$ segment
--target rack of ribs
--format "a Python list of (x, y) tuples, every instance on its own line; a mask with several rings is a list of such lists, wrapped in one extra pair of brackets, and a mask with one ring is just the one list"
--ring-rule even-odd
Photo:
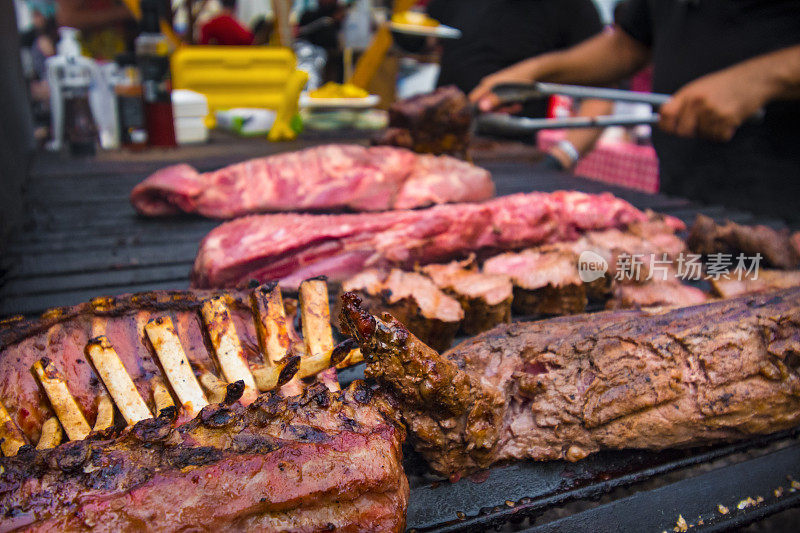
[(378, 318), (361, 309), (356, 295), (345, 294), (340, 327), (358, 341), (367, 363), (366, 375), (375, 378), (398, 404), (415, 447), (439, 474), (456, 477), (500, 462), (523, 459), (576, 461), (602, 449), (662, 449), (741, 439), (800, 425), (800, 287), (653, 314), (640, 311), (611, 311), (526, 323), (502, 324), (440, 355), (410, 334), (404, 326), (389, 315)]
[(401, 462), (405, 431), (387, 397), (358, 380), (341, 390), (334, 369), (360, 362), (361, 354), (351, 341), (333, 346), (326, 281), (312, 278), (301, 285), (298, 311), (302, 316), (302, 338), (294, 329), (279, 289), (273, 284), (256, 287), (250, 292), (158, 292), (99, 299), (70, 308), (51, 310), (38, 320), (11, 319), (0, 325), (0, 502), (0, 531), (172, 531), (195, 530), (234, 531), (402, 531), (409, 490)]

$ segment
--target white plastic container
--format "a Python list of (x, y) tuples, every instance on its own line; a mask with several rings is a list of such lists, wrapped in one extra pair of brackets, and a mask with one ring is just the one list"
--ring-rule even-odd
[(191, 90), (180, 89), (172, 91), (172, 97), (173, 111), (176, 140), (179, 145), (206, 142), (208, 138), (208, 130), (206, 126), (206, 118), (209, 112), (207, 98), (202, 94)]

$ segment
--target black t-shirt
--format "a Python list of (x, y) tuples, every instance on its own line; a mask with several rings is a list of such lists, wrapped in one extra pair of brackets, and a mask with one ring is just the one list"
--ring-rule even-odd
[[(626, 0), (616, 9), (616, 23), (627, 33), (652, 49), (653, 69), (653, 92), (674, 93), (690, 81), (760, 55), (800, 44), (800, 0)], [(730, 143), (718, 143), (693, 139), (682, 139), (654, 130), (654, 143), (659, 155), (662, 190), (708, 202), (716, 202), (764, 212), (800, 221), (796, 204), (800, 190), (800, 100), (769, 103), (763, 122), (743, 124)]]
[[(442, 40), (443, 50), (438, 86), (455, 85), (467, 93), (477, 86), (483, 77), (523, 60), (540, 54), (570, 47), (601, 31), (602, 25), (598, 13), (591, 0), (432, 0), (427, 7), (428, 14), (444, 24), (458, 28), (462, 33), (462, 38), (453, 40)], [(537, 102), (527, 114), (545, 116), (546, 102)]]

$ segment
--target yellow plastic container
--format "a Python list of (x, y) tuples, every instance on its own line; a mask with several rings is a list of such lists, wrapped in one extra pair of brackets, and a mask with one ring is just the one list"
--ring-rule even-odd
[(276, 120), (268, 135), (269, 141), (292, 140), (297, 135), (291, 126), (291, 121), (298, 112), (299, 95), (307, 80), (307, 74), (296, 69), (296, 58), (289, 48), (266, 46), (184, 46), (177, 49), (171, 57), (172, 83), (175, 89), (190, 89), (204, 94), (208, 100), (209, 110), (212, 115), (215, 111), (238, 107), (270, 108), (277, 112)]

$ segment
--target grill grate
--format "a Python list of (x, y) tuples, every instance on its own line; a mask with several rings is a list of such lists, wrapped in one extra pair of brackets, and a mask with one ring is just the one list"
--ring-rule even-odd
[[(525, 462), (491, 469), (483, 480), (474, 478), (452, 483), (431, 479), (421, 459), (408, 449), (404, 463), (412, 486), (407, 526), (418, 531), (482, 531), (492, 527), (520, 528), (513, 525), (570, 501), (593, 499), (619, 487), (641, 484), (647, 480), (662, 480), (667, 472), (685, 471), (713, 461), (725, 463), (716, 470), (640, 492), (538, 526), (538, 530), (579, 531), (672, 530), (680, 513), (697, 530), (713, 531), (739, 526), (800, 504), (800, 491), (790, 492), (786, 475), (800, 479), (800, 446), (792, 432), (741, 443), (693, 450), (673, 450), (663, 453), (629, 452), (600, 453), (577, 463), (551, 462)], [(185, 289), (199, 241), (218, 222), (186, 216), (149, 220), (136, 215), (127, 199), (131, 188), (150, 172), (187, 155), (180, 151), (157, 154), (136, 154), (121, 160), (64, 161), (46, 153), (37, 160), (28, 186), (29, 220), (6, 248), (0, 260), (0, 317), (15, 314), (35, 315), (50, 307), (72, 305), (98, 296), (159, 289)], [(637, 206), (671, 214), (690, 224), (700, 208), (686, 200), (624, 189), (533, 168), (530, 162), (491, 161), (484, 165), (493, 172), (499, 195), (536, 190), (576, 189), (591, 192), (610, 191)], [(261, 141), (236, 140), (236, 144), (214, 144), (197, 153), (194, 162), (200, 170), (216, 168), (244, 158), (265, 155), (269, 151), (300, 149), (309, 143), (266, 145)], [(778, 223), (708, 205), (701, 210), (716, 219), (728, 218), (741, 223)], [(765, 501), (724, 515), (715, 512), (717, 503), (736, 502), (759, 495)], [(363, 375), (361, 367), (340, 372), (343, 385)], [(786, 490), (779, 499), (771, 492), (782, 484)], [(780, 446), (786, 447), (770, 454), (766, 450)], [(696, 524), (699, 516), (706, 518), (703, 525)]]

